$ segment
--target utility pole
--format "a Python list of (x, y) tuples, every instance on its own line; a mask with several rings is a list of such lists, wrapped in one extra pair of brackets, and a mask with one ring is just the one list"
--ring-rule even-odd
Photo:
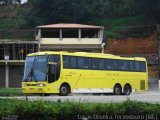
[(158, 76), (160, 80), (160, 24), (158, 25), (157, 26), (158, 38), (157, 42), (158, 40)]

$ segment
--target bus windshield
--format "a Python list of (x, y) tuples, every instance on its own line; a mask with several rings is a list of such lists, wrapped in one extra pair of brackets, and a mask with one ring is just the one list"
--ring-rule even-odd
[(40, 81), (44, 81), (46, 80), (47, 66), (48, 60), (48, 56), (46, 55), (43, 55), (39, 56), (30, 56), (26, 57), (25, 65), (24, 76), (23, 80), (26, 81), (37, 81), (35, 82)]

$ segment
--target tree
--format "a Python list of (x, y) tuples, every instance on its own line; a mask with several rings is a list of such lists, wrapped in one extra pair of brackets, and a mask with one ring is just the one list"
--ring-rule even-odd
[(68, 23), (66, 22), (82, 23), (86, 23), (91, 24), (95, 22), (95, 19), (100, 19), (100, 20), (109, 18), (113, 17), (117, 17), (138, 16), (143, 16), (147, 17), (147, 19), (151, 19), (154, 21), (158, 21), (160, 18), (159, 12), (160, 10), (160, 1), (158, 0), (107, 0), (44, 0), (29, 0), (33, 7), (28, 16), (28, 21), (31, 26), (35, 26), (40, 24), (44, 24), (57, 23), (63, 22)]

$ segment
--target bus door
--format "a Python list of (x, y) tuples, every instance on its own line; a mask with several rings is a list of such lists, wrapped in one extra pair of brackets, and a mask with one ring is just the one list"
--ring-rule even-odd
[(50, 83), (54, 82), (58, 80), (60, 76), (60, 55), (50, 55), (48, 69), (48, 83)]

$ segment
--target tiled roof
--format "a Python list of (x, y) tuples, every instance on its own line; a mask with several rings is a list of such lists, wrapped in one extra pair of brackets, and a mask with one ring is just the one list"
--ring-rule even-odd
[(91, 28), (89, 29), (95, 28), (93, 29), (98, 28), (105, 28), (103, 26), (99, 26), (89, 25), (79, 24), (71, 23), (67, 24), (69, 23), (58, 23), (60, 24), (55, 24), (45, 25), (37, 26), (37, 28)]

